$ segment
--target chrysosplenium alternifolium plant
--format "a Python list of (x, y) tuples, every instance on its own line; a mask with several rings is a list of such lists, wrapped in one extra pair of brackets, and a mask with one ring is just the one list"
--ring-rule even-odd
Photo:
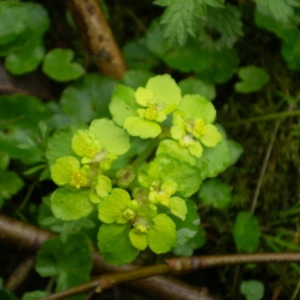
[[(185, 245), (197, 232), (199, 220), (195, 205), (190, 198), (198, 191), (202, 181), (206, 178), (215, 176), (229, 166), (229, 152), (225, 138), (214, 124), (216, 113), (213, 104), (202, 96), (196, 94), (183, 96), (175, 81), (168, 75), (160, 75), (149, 79), (145, 87), (140, 87), (135, 90), (122, 84), (116, 86), (109, 108), (112, 116), (112, 120), (104, 118), (93, 120), (89, 126), (70, 126), (56, 133), (49, 142), (48, 153), (52, 180), (59, 186), (51, 196), (51, 209), (56, 217), (66, 221), (87, 217), (93, 210), (97, 210), (101, 223), (98, 235), (98, 246), (103, 257), (110, 263), (121, 264), (133, 261), (139, 253), (148, 247), (156, 254), (169, 252)], [(228, 158), (217, 163), (215, 157), (220, 155)], [(61, 142), (65, 144), (61, 152), (56, 149)]]

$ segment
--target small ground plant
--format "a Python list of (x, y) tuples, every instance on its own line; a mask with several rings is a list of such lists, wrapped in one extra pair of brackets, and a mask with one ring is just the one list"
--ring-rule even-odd
[[(212, 266), (223, 266), (214, 271), (209, 279), (200, 283), (190, 276), (184, 279), (190, 286), (179, 287), (192, 299), (198, 299), (203, 291), (196, 291), (192, 285), (208, 285), (207, 299), (298, 299), (300, 290), (299, 275), (299, 184), (299, 79), (300, 61), (299, 46), (300, 2), (296, 0), (256, 0), (252, 1), (192, 0), (119, 1), (74, 0), (62, 1), (32, 1), (0, 0), (0, 83), (0, 237), (28, 248), (39, 248), (34, 259), (26, 260), (25, 274), (33, 267), (38, 284), (21, 284), (26, 276), (12, 271), (21, 260), (20, 253), (10, 254), (10, 247), (3, 243), (0, 278), (0, 298), (11, 300), (56, 299), (119, 299), (111, 293), (99, 297), (95, 294), (115, 284), (154, 275), (189, 272)], [(143, 286), (143, 295), (133, 294), (121, 286), (122, 299), (152, 297), (164, 299), (180, 299), (180, 292), (170, 290), (168, 278), (153, 285), (167, 293), (168, 297)], [(104, 272), (124, 271), (124, 265), (139, 264), (142, 268), (134, 274), (107, 275), (91, 282), (91, 271), (100, 262)], [(291, 264), (260, 266), (265, 262), (287, 262)], [(9, 262), (4, 258), (16, 255)], [(248, 265), (235, 267), (230, 264), (242, 264)], [(17, 275), (17, 284), (11, 281)], [(50, 278), (47, 285), (43, 278)]]

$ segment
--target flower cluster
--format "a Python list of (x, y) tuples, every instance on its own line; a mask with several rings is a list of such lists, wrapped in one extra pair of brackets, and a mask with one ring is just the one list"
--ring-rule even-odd
[[(88, 128), (80, 128), (72, 133), (69, 148), (62, 151), (67, 154), (56, 158), (50, 168), (52, 180), (60, 187), (51, 195), (51, 207), (54, 214), (64, 220), (75, 220), (88, 216), (96, 206), (101, 224), (98, 235), (99, 247), (102, 254), (109, 262), (120, 264), (132, 261), (140, 252), (148, 247), (155, 253), (164, 253), (173, 249), (188, 237), (196, 234), (197, 230), (181, 230), (180, 225), (194, 227), (198, 219), (195, 206), (191, 205), (189, 198), (198, 190), (203, 178), (197, 165), (206, 149), (216, 147), (222, 139), (222, 135), (214, 124), (216, 112), (212, 103), (200, 95), (190, 94), (182, 96), (181, 91), (174, 80), (168, 75), (160, 75), (149, 79), (145, 87), (134, 89), (117, 84), (109, 109), (114, 120), (102, 119), (94, 120)], [(186, 221), (186, 217), (192, 209), (197, 218)]]

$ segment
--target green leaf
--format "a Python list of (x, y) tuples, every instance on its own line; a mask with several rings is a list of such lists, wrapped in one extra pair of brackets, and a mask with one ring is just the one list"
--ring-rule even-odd
[(37, 126), (40, 120), (44, 120), (51, 115), (46, 106), (41, 103), (41, 101), (34, 97), (20, 94), (15, 94), (11, 96), (0, 96), (0, 129), (10, 129), (14, 128), (29, 129), (36, 129)]
[(263, 299), (264, 293), (264, 286), (262, 282), (254, 280), (250, 280), (246, 281), (243, 281), (240, 287), (240, 292), (245, 296), (247, 300), (259, 300)]
[(206, 19), (207, 15), (207, 5), (217, 7), (223, 7), (224, 0), (187, 0), (183, 1), (179, 0), (174, 0), (170, 1), (156, 1), (155, 3), (160, 5), (167, 6), (161, 21), (165, 26), (164, 32), (164, 36), (172, 42), (177, 42), (181, 45), (184, 45), (187, 40), (188, 35), (192, 36), (196, 35), (195, 34), (198, 19)]
[[(149, 70), (153, 67), (157, 65), (159, 61), (157, 57), (152, 53), (149, 51), (146, 45), (146, 39), (147, 38), (143, 37), (136, 40), (132, 41), (126, 43), (123, 49), (123, 54), (129, 70), (132, 69), (142, 69)], [(143, 86), (146, 84), (142, 84), (139, 86)]]
[(185, 243), (181, 245), (177, 245), (173, 251), (175, 255), (180, 256), (192, 256), (194, 251), (195, 250), (201, 248), (206, 242), (206, 234), (203, 228), (202, 227), (198, 227), (198, 232), (191, 238)]
[(233, 234), (236, 245), (239, 251), (243, 251), (251, 253), (255, 251), (259, 245), (260, 234), (260, 230), (259, 223), (256, 217), (251, 214), (252, 213), (246, 212), (239, 212), (236, 218), (233, 230)]
[(193, 200), (188, 200), (186, 201), (187, 209), (187, 214), (185, 220), (181, 220), (177, 218), (172, 218), (175, 224), (176, 224), (177, 232), (177, 242), (176, 247), (178, 246), (182, 246), (189, 242), (197, 233), (199, 229), (200, 219), (199, 220), (199, 215), (197, 211), (197, 207)]
[(176, 216), (182, 220), (184, 220), (186, 217), (187, 212), (187, 208), (185, 200), (181, 198), (177, 197), (174, 197), (170, 198), (170, 203), (169, 207), (172, 214)]
[(50, 25), (50, 18), (49, 18), (47, 10), (41, 5), (37, 3), (30, 2), (26, 2), (21, 4), (26, 8), (28, 14), (27, 23), (28, 28), (33, 32), (35, 36), (41, 37), (48, 29)]
[(128, 132), (130, 135), (139, 137), (144, 139), (157, 137), (161, 132), (162, 130), (159, 124), (155, 122), (142, 119), (138, 117), (132, 116), (133, 117), (128, 117), (124, 123), (124, 127)]
[(244, 34), (242, 30), (243, 24), (241, 20), (241, 14), (239, 10), (235, 6), (229, 5), (224, 6), (226, 7), (209, 7), (207, 11), (207, 28), (212, 28), (216, 30), (221, 36), (216, 40), (211, 36), (212, 43), (214, 44), (215, 49), (220, 49), (232, 47), (235, 42)]
[(0, 45), (4, 45), (12, 41), (25, 31), (27, 23), (27, 17), (28, 19), (27, 11), (23, 3), (14, 2), (10, 1), (1, 1), (0, 6)]
[(0, 152), (0, 171), (5, 171), (7, 169), (10, 159), (9, 155), (7, 154), (9, 153), (4, 152)]
[(51, 165), (52, 164), (58, 159), (58, 158), (66, 156), (74, 156), (74, 153), (71, 147), (72, 143), (72, 139), (75, 133), (78, 129), (86, 129), (86, 127), (83, 127), (76, 124), (72, 124), (72, 125), (65, 126), (65, 127), (61, 129), (56, 131), (53, 136), (49, 138), (46, 151), (46, 157)]
[(8, 55), (5, 60), (5, 66), (9, 72), (15, 75), (19, 75), (30, 72), (37, 68), (44, 56), (44, 47), (42, 42), (38, 39), (33, 38), (28, 40), (26, 44), (18, 50)]
[(218, 209), (223, 209), (227, 207), (230, 203), (232, 199), (230, 187), (229, 186), (218, 179), (211, 179), (206, 181), (201, 185), (201, 186), (200, 190), (198, 194), (201, 202), (202, 203), (207, 206), (211, 206)]
[[(73, 234), (75, 235), (70, 235), (64, 244), (58, 236), (45, 242), (40, 249), (37, 256), (36, 267), (36, 271), (43, 277), (56, 276), (57, 280), (56, 291), (61, 291), (86, 282), (89, 280), (92, 267), (92, 259), (90, 251), (90, 244), (87, 238), (81, 234)], [(84, 299), (81, 297), (71, 297), (72, 300), (79, 299)]]
[(19, 192), (24, 185), (24, 184), (22, 180), (15, 172), (10, 171), (6, 171), (4, 172), (0, 172), (0, 209), (5, 200), (10, 199), (11, 197)]
[(215, 147), (211, 148), (205, 148), (201, 157), (197, 159), (197, 166), (203, 177), (203, 179), (207, 177), (211, 178), (216, 176), (220, 173), (227, 169), (231, 162), (231, 154), (226, 140), (223, 135), (223, 138)]
[(100, 251), (101, 256), (109, 263), (117, 265), (121, 265), (132, 262), (136, 258), (139, 253), (138, 249), (132, 246), (129, 238), (130, 226), (129, 224), (117, 224), (105, 224), (101, 225), (98, 235), (98, 247)]
[(101, 119), (97, 119), (92, 122), (89, 128), (89, 131), (94, 134), (96, 138), (107, 151), (114, 154), (119, 155), (126, 153), (129, 150), (130, 146), (129, 136), (128, 135), (123, 128), (118, 127), (114, 122), (108, 119), (103, 118)]
[(202, 96), (203, 96), (209, 100), (213, 100), (215, 98), (216, 94), (215, 88), (212, 84), (206, 83), (200, 80), (195, 78), (190, 77), (188, 78), (183, 80), (179, 82), (179, 86), (182, 92), (183, 96), (187, 94), (198, 94)]
[(269, 77), (267, 73), (262, 68), (254, 66), (248, 66), (239, 69), (238, 74), (242, 81), (235, 84), (235, 88), (237, 92), (244, 93), (249, 93), (254, 92), (259, 90), (269, 81)]
[(242, 154), (243, 154), (244, 150), (242, 145), (237, 142), (233, 140), (227, 140), (227, 145), (229, 149), (230, 153), (231, 160), (230, 165), (232, 165), (236, 163), (239, 159)]
[(72, 117), (78, 122), (90, 122), (92, 119), (111, 116), (108, 110), (108, 104), (111, 98), (115, 85), (115, 81), (109, 78), (101, 76), (95, 73), (89, 73), (78, 81), (68, 86), (63, 92), (60, 99), (60, 106), (62, 113)]
[(270, 16), (271, 16), (277, 20), (284, 23), (288, 23), (290, 18), (293, 16), (294, 12), (294, 7), (299, 7), (300, 5), (299, 1), (295, 0), (255, 0), (255, 1), (257, 5), (257, 10), (263, 14)]
[(136, 111), (139, 107), (137, 103), (136, 102), (134, 92), (135, 92), (132, 88), (124, 86), (125, 85), (117, 85), (113, 94), (112, 97), (109, 107), (109, 109), (113, 117), (114, 122), (118, 125), (123, 126), (124, 122), (128, 117), (136, 115)]
[(47, 75), (54, 80), (63, 82), (77, 79), (83, 75), (85, 71), (81, 65), (72, 61), (74, 55), (73, 51), (69, 49), (65, 49), (55, 48), (48, 52), (44, 58), (43, 67), (43, 72)]
[(292, 70), (300, 70), (300, 39), (299, 35), (300, 31), (299, 29), (294, 29), (287, 32), (286, 33), (285, 37), (285, 41), (282, 47), (281, 51), (284, 58), (287, 63), (288, 68)]
[(51, 209), (55, 217), (59, 219), (67, 221), (70, 220), (76, 220), (85, 217), (91, 213), (93, 209), (93, 206), (89, 198), (89, 191), (80, 191), (74, 192), (67, 189), (67, 188), (62, 187), (55, 190), (51, 197)]
[(152, 220), (153, 224), (148, 231), (148, 241), (149, 247), (153, 252), (157, 254), (169, 252), (176, 244), (176, 228), (174, 222), (167, 215), (163, 214), (157, 214)]
[(154, 74), (146, 70), (130, 70), (126, 72), (122, 79), (122, 81), (124, 84), (133, 88), (136, 89), (141, 86), (145, 86), (147, 82)]
[(124, 190), (119, 188), (114, 188), (111, 193), (110, 195), (109, 195), (100, 202), (99, 207), (99, 219), (104, 223), (115, 223), (129, 204), (131, 200), (130, 196), (127, 191)]
[(27, 292), (23, 295), (22, 300), (38, 300), (49, 295), (49, 293), (44, 291), (34, 291), (30, 292)]

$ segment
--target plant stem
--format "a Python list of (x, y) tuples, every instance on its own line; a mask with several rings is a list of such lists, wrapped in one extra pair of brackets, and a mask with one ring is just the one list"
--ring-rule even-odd
[[(148, 297), (152, 297), (158, 300), (164, 300), (168, 299), (177, 300), (215, 300), (215, 298), (208, 293), (206, 289), (193, 288), (192, 286), (174, 278), (170, 277), (166, 278), (159, 276), (154, 276), (154, 277), (142, 279), (135, 282), (127, 282), (126, 286)], [(0, 241), (3, 240), (17, 247), (33, 251), (37, 251), (42, 244), (42, 243), (51, 238), (56, 236), (56, 234), (2, 214), (0, 214)], [(93, 272), (98, 274), (109, 273), (115, 273), (129, 271), (139, 268), (137, 265), (126, 265), (119, 267), (107, 264), (96, 250), (92, 254), (94, 266)]]
[(251, 118), (240, 120), (233, 122), (223, 124), (227, 127), (236, 126), (244, 124), (246, 124), (254, 122), (266, 121), (283, 118), (294, 116), (299, 116), (300, 114), (300, 110), (295, 110), (291, 111), (288, 111), (276, 113), (267, 114), (262, 116), (259, 116)]

